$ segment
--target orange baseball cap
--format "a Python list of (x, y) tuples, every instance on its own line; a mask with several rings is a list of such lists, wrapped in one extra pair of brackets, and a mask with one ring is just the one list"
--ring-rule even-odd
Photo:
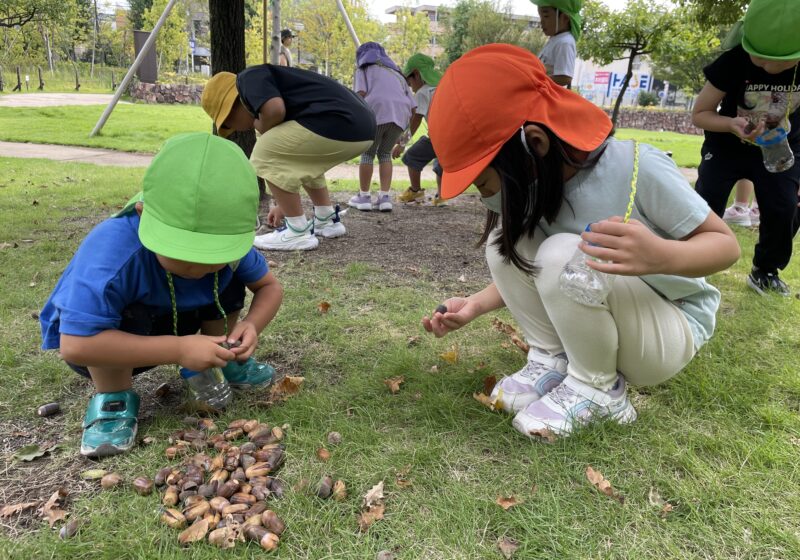
[(537, 57), (525, 49), (507, 44), (491, 44), (473, 49), (449, 66), (435, 92), (428, 118), (429, 135), (443, 172), (441, 194), (442, 198), (452, 198), (463, 192), (492, 161), (501, 148), (525, 122), (544, 124), (561, 140), (579, 150), (591, 151), (600, 146), (612, 130), (612, 123), (604, 111), (579, 95), (558, 85), (547, 76), (545, 68)]

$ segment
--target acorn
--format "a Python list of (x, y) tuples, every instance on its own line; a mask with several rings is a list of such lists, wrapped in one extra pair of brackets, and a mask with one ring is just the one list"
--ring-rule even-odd
[(204, 515), (203, 519), (207, 521), (209, 525), (209, 529), (212, 530), (216, 528), (221, 519), (221, 516), (218, 512), (210, 511)]
[(203, 471), (201, 472), (208, 472), (214, 470), (212, 467), (213, 466), (213, 462), (212, 458), (208, 455), (203, 453), (199, 453), (194, 455), (192, 459), (192, 465), (197, 467)]
[(207, 514), (210, 510), (209, 502), (204, 500), (190, 506), (183, 511), (184, 515), (187, 521), (192, 522), (199, 518), (201, 518)]
[(209, 418), (201, 418), (197, 424), (199, 429), (208, 432), (212, 432), (217, 430), (217, 427), (213, 420)]
[(165, 449), (165, 456), (169, 459), (171, 460), (178, 456), (179, 452), (178, 448), (174, 446), (170, 446)]
[(230, 472), (235, 471), (239, 464), (239, 454), (226, 454), (224, 461), (224, 468)]
[(51, 402), (53, 403), (48, 403), (41, 406), (37, 409), (37, 415), (41, 417), (48, 417), (60, 412), (60, 405), (56, 402)]
[(267, 461), (269, 465), (271, 470), (276, 470), (282, 465), (285, 460), (285, 453), (283, 449), (279, 447), (272, 450), (270, 456)]
[(175, 509), (166, 509), (162, 515), (161, 519), (165, 524), (174, 529), (180, 529), (185, 526), (187, 521), (185, 516), (179, 511)]
[(242, 530), (246, 529), (246, 527), (251, 526), (262, 526), (260, 515), (254, 515), (249, 517), (245, 517), (245, 519), (242, 525)]
[(259, 424), (258, 420), (253, 419), (247, 421), (241, 426), (244, 432), (248, 433), (255, 429)]
[(257, 485), (252, 487), (251, 493), (259, 502), (266, 500), (270, 496), (271, 492), (266, 486)]
[(272, 435), (279, 441), (283, 440), (284, 436), (284, 432), (282, 428), (275, 426), (271, 431)]
[(113, 488), (120, 484), (122, 480), (121, 476), (115, 473), (108, 473), (102, 477), (100, 484), (103, 489), (106, 490)]
[(224, 455), (218, 454), (212, 458), (211, 464), (207, 471), (216, 471), (224, 468)]
[(246, 520), (253, 516), (259, 516), (267, 509), (267, 505), (262, 501), (258, 501), (251, 506), (248, 510), (243, 513)]
[(224, 516), (236, 514), (242, 514), (249, 509), (250, 506), (247, 504), (231, 504), (225, 507), (224, 507), (221, 513)]
[(263, 436), (271, 435), (271, 427), (266, 424), (257, 424), (248, 434), (248, 438), (253, 441)]
[(216, 482), (200, 485), (197, 489), (198, 494), (206, 498), (210, 498), (216, 495), (216, 491), (218, 486)]
[(245, 482), (240, 484), (239, 491), (240, 493), (249, 494), (251, 493), (252, 489), (252, 485), (247, 482)]
[(239, 488), (239, 482), (234, 480), (229, 480), (217, 488), (217, 496), (226, 498), (230, 498), (233, 494), (237, 492)]
[(244, 454), (250, 454), (254, 453), (257, 449), (257, 448), (254, 443), (250, 442), (246, 442), (239, 447), (241, 453)]
[(259, 462), (261, 463), (256, 463), (247, 469), (245, 472), (247, 479), (260, 476), (267, 476), (271, 471), (269, 464), (265, 462)]
[(199, 495), (195, 494), (196, 495), (191, 495), (186, 498), (183, 503), (184, 509), (188, 508), (192, 506), (205, 500), (205, 498)]
[(180, 502), (186, 502), (187, 499), (193, 496), (196, 496), (197, 494), (196, 490), (188, 490), (184, 491), (181, 491), (178, 496)]
[(236, 428), (232, 429), (228, 429), (223, 432), (223, 437), (228, 441), (232, 441), (240, 438), (244, 436), (244, 431), (240, 428)]
[(279, 542), (279, 537), (273, 533), (268, 531), (262, 527), (252, 526), (248, 526), (245, 530), (244, 534), (247, 539), (258, 543), (265, 551), (273, 551), (277, 549)]
[(177, 504), (179, 499), (177, 486), (168, 486), (162, 498), (162, 502), (164, 505), (169, 507)]
[(152, 493), (153, 489), (153, 482), (146, 477), (138, 477), (132, 483), (133, 487), (137, 494), (141, 496), (146, 496)]
[(321, 478), (319, 483), (317, 492), (317, 496), (321, 498), (326, 499), (330, 497), (332, 493), (334, 482), (331, 476), (326, 475)]
[(226, 451), (232, 446), (230, 442), (224, 440), (220, 441), (219, 441), (214, 444), (214, 449), (219, 452), (224, 452)]
[(218, 496), (210, 499), (209, 503), (212, 509), (216, 512), (221, 513), (224, 508), (231, 503), (225, 498)]
[(285, 494), (285, 485), (283, 481), (279, 479), (273, 479), (270, 484), (269, 488), (273, 496), (278, 499), (282, 499)]
[[(205, 440), (206, 434), (199, 430), (187, 430), (181, 439), (190, 443), (197, 440)], [(195, 421), (196, 426), (197, 421)]]
[(232, 495), (229, 500), (233, 504), (246, 504), (250, 506), (256, 503), (257, 499), (252, 495), (239, 492)]
[(240, 429), (250, 420), (244, 419), (238, 419), (233, 421), (228, 424), (228, 429)]
[(80, 527), (81, 523), (77, 518), (73, 518), (66, 522), (64, 526), (59, 530), (59, 538), (63, 540), (69, 539), (75, 535), (78, 531)]
[(246, 469), (256, 463), (257, 461), (253, 455), (244, 453), (240, 457), (240, 464), (242, 468)]
[(232, 481), (233, 480), (239, 481), (241, 483), (246, 481), (247, 477), (245, 473), (245, 470), (238, 466), (232, 473), (230, 477)]
[(183, 472), (177, 469), (172, 469), (170, 473), (166, 477), (166, 484), (179, 486), (183, 480), (184, 474)]
[(230, 528), (226, 527), (222, 527), (213, 530), (209, 533), (208, 538), (209, 543), (221, 549), (226, 549), (235, 547), (236, 541), (236, 532)]
[(261, 514), (262, 525), (271, 532), (279, 536), (284, 532), (286, 526), (283, 520), (277, 516), (275, 512), (267, 509)]
[(272, 479), (271, 477), (267, 476), (254, 476), (247, 480), (253, 486), (263, 486), (268, 487)]
[(198, 485), (195, 481), (184, 478), (180, 483), (179, 488), (183, 491), (192, 491), (197, 492)]
[(160, 469), (157, 473), (154, 478), (154, 484), (159, 487), (164, 486), (166, 482), (166, 478), (172, 471), (172, 467), (164, 467)]
[(230, 473), (226, 470), (221, 468), (215, 471), (210, 478), (209, 483), (215, 483), (221, 484), (228, 480)]

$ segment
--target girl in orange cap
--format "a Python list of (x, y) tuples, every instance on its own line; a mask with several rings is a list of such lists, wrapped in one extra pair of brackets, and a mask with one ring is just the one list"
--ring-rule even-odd
[[(712, 334), (721, 294), (702, 277), (727, 268), (739, 258), (739, 246), (733, 233), (692, 189), (670, 158), (653, 147), (610, 138), (613, 125), (602, 110), (549, 79), (541, 62), (527, 50), (507, 45), (488, 45), (469, 52), (447, 68), (430, 111), (430, 136), (444, 171), (441, 195), (454, 198), (474, 182), (488, 210), (483, 239), (493, 282), (477, 294), (445, 300), (446, 312), (423, 318), (424, 329), (440, 337), (499, 307), (508, 306), (531, 347), (525, 367), (500, 381), (491, 395), (498, 407), (515, 414), (514, 427), (527, 436), (569, 435), (578, 424), (604, 418), (631, 423), (637, 415), (626, 395), (626, 380), (639, 385), (656, 385), (680, 372)], [(608, 296), (596, 307), (575, 302), (560, 287), (561, 271), (578, 246), (587, 256), (590, 268), (616, 277)], [(487, 112), (487, 101), (503, 99)]]

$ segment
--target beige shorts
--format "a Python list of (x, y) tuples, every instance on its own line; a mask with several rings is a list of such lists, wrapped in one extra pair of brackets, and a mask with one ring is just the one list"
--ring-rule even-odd
[(258, 176), (287, 192), (298, 193), (301, 187), (317, 189), (326, 187), (324, 173), (335, 166), (361, 154), (373, 143), (373, 139), (362, 141), (346, 141), (334, 140), (318, 135), (292, 120), (280, 124), (258, 137), (250, 158), (252, 164)]

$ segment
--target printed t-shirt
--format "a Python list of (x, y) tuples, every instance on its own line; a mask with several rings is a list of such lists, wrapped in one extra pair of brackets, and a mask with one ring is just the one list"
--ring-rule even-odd
[(548, 76), (562, 75), (571, 77), (574, 75), (574, 71), (576, 56), (576, 43), (573, 34), (569, 31), (560, 33), (549, 38), (542, 50), (539, 57), (546, 70)]
[(417, 106), (409, 90), (404, 77), (400, 73), (379, 64), (371, 64), (356, 70), (354, 88), (355, 92), (366, 92), (365, 100), (373, 111), (378, 125), (393, 123), (404, 130), (408, 127), (412, 110)]
[(253, 118), (257, 118), (261, 106), (267, 101), (276, 97), (282, 97), (286, 110), (284, 121), (294, 120), (307, 129), (328, 139), (354, 142), (374, 139), (376, 125), (372, 112), (360, 96), (329, 78), (303, 69), (264, 64), (248, 68), (238, 74), (237, 83), (240, 99)]
[[(44, 350), (60, 347), (60, 334), (79, 336), (93, 336), (103, 331), (117, 329), (121, 322), (123, 309), (132, 304), (137, 303), (150, 307), (156, 315), (172, 313), (172, 304), (165, 271), (159, 263), (154, 253), (143, 246), (138, 237), (139, 216), (134, 212), (100, 222), (85, 238), (62, 275), (40, 314), (40, 321)], [(214, 273), (198, 279), (185, 279), (173, 274), (177, 312), (190, 311), (214, 303)], [(263, 256), (256, 249), (252, 248), (235, 266), (235, 272), (230, 264), (218, 272), (218, 291), (222, 292), (227, 287), (234, 275), (246, 284), (257, 281), (269, 271)]]
[[(725, 116), (747, 118), (754, 126), (764, 119), (767, 129), (771, 129), (779, 126), (789, 131), (789, 143), (797, 147), (800, 142), (800, 83), (792, 83), (795, 76), (795, 67), (778, 74), (770, 74), (752, 63), (750, 56), (740, 45), (720, 55), (714, 62), (704, 68), (705, 77), (711, 85), (725, 93), (719, 108), (719, 114)], [(705, 131), (705, 139), (714, 146), (740, 147), (742, 143), (737, 136), (731, 133)], [(790, 116), (790, 127), (786, 124), (787, 103), (791, 103)], [(795, 79), (800, 80), (800, 72)]]
[[(552, 225), (541, 219), (539, 226), (548, 236), (558, 233), (581, 234), (588, 224), (615, 216), (624, 216), (628, 204), (633, 170), (633, 142), (610, 139), (604, 153), (593, 167), (582, 169), (564, 185), (564, 201)], [(684, 238), (704, 222), (711, 211), (706, 202), (693, 190), (671, 158), (652, 146), (640, 144), (639, 172), (632, 218), (640, 221), (660, 237), (675, 240)], [(721, 293), (702, 278), (658, 274), (639, 277), (663, 296), (678, 306), (686, 317), (692, 330), (696, 350), (712, 336), (715, 326), (715, 316)]]

